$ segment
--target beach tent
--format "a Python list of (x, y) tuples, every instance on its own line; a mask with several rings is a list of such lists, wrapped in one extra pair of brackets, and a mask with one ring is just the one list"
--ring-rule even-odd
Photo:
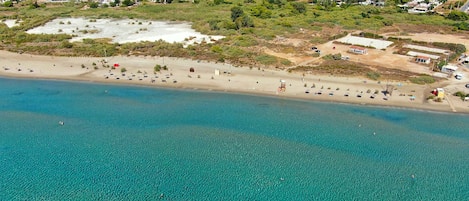
[(442, 99), (446, 98), (445, 97), (445, 90), (442, 88), (438, 88), (436, 89), (437, 93), (436, 96)]

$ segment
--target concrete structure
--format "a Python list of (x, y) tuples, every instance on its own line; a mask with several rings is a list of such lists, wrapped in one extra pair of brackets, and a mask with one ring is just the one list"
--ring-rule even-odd
[(415, 14), (417, 14), (426, 13), (430, 11), (430, 6), (428, 4), (422, 3), (418, 5), (413, 8), (408, 10), (408, 13)]
[(469, 67), (469, 56), (465, 54), (463, 54), (458, 60), (461, 64), (467, 67)]
[(407, 52), (407, 55), (416, 57), (421, 56), (430, 58), (436, 60), (440, 58), (441, 57), (437, 55), (433, 55), (419, 52), (418, 52), (411, 51)]
[(348, 51), (352, 53), (359, 54), (367, 54), (367, 49), (363, 47), (355, 46), (351, 46)]
[(417, 56), (415, 60), (418, 64), (419, 63), (430, 64), (431, 60), (431, 58), (423, 56)]
[(448, 50), (436, 48), (432, 48), (424, 46), (416, 45), (407, 44), (402, 46), (405, 48), (407, 48), (417, 50), (423, 51), (436, 53), (441, 54), (445, 54), (447, 55), (451, 52)]
[(458, 70), (458, 67), (454, 65), (449, 64), (444, 66), (443, 66), (441, 70), (441, 72), (449, 74), (451, 74)]
[(427, 0), (429, 1), (421, 0), (413, 0), (411, 1), (406, 3), (402, 5), (397, 5), (403, 10), (407, 10), (409, 14), (410, 13), (419, 14), (423, 13), (432, 12), (434, 11), (432, 10), (442, 4), (441, 3), (439, 0)]

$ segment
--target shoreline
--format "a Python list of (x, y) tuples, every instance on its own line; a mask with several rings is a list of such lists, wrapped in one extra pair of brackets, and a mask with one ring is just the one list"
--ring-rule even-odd
[[(334, 76), (291, 73), (281, 70), (241, 67), (235, 67), (228, 64), (224, 64), (190, 60), (181, 58), (120, 56), (103, 58), (93, 57), (62, 57), (20, 54), (0, 50), (1, 56), (0, 76), (8, 78), (76, 81), (95, 83), (142, 86), (150, 87), (208, 91), (245, 94), (301, 100), (340, 103), (394, 108), (413, 109), (428, 111), (469, 114), (469, 102), (464, 102), (447, 93), (445, 100), (440, 103), (425, 100), (430, 95), (429, 91), (437, 86), (416, 85), (408, 83), (392, 82), (383, 83), (357, 77), (338, 77)], [(382, 92), (387, 84), (394, 86), (391, 96), (384, 96)], [(169, 69), (153, 74), (153, 68), (157, 63), (162, 66), (166, 65)], [(279, 92), (280, 80), (285, 80), (286, 92)], [(102, 66), (119, 64), (118, 68), (114, 70)], [(125, 73), (120, 72), (122, 68), (127, 69)], [(194, 72), (190, 72), (190, 68), (194, 68)], [(219, 74), (214, 73), (218, 70)], [(357, 97), (360, 93), (361, 98)]]

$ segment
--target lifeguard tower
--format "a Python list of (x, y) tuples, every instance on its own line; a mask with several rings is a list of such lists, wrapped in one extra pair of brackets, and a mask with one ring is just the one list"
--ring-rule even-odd
[(280, 80), (280, 87), (278, 89), (279, 92), (285, 92), (286, 88), (286, 81), (284, 80)]

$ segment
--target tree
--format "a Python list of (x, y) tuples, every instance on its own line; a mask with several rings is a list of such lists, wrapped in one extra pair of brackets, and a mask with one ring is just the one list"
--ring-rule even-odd
[(5, 7), (13, 7), (13, 2), (11, 1), (7, 1), (2, 5)]
[(224, 0), (214, 0), (214, 3), (215, 5), (219, 5), (225, 3)]
[(123, 0), (121, 6), (127, 7), (125, 6), (131, 6), (135, 4), (136, 3), (132, 0)]
[(292, 2), (290, 3), (291, 5), (295, 10), (297, 12), (301, 14), (304, 13), (306, 13), (306, 7), (305, 3), (301, 2)]
[(244, 12), (241, 7), (233, 7), (231, 10), (231, 18), (233, 22), (235, 22), (237, 18), (238, 18), (244, 14)]
[(244, 16), (239, 17), (235, 20), (236, 28), (237, 29), (239, 29), (243, 27), (254, 27), (254, 26), (252, 19), (248, 16), (246, 15), (242, 15)]
[(271, 18), (272, 14), (272, 11), (267, 9), (265, 6), (261, 5), (257, 5), (251, 9), (251, 14), (254, 16), (264, 19)]
[(469, 30), (469, 23), (463, 22), (459, 22), (461, 23), (456, 23), (454, 26), (458, 28), (458, 30), (467, 30), (465, 31)]
[(284, 1), (280, 0), (268, 0), (268, 3), (278, 5), (280, 7), (284, 5), (285, 5)]
[(37, 2), (36, 0), (35, 2), (28, 7), (31, 9), (39, 8), (40, 7)]
[(90, 8), (98, 8), (99, 6), (100, 5), (96, 2), (90, 2), (89, 5)]

